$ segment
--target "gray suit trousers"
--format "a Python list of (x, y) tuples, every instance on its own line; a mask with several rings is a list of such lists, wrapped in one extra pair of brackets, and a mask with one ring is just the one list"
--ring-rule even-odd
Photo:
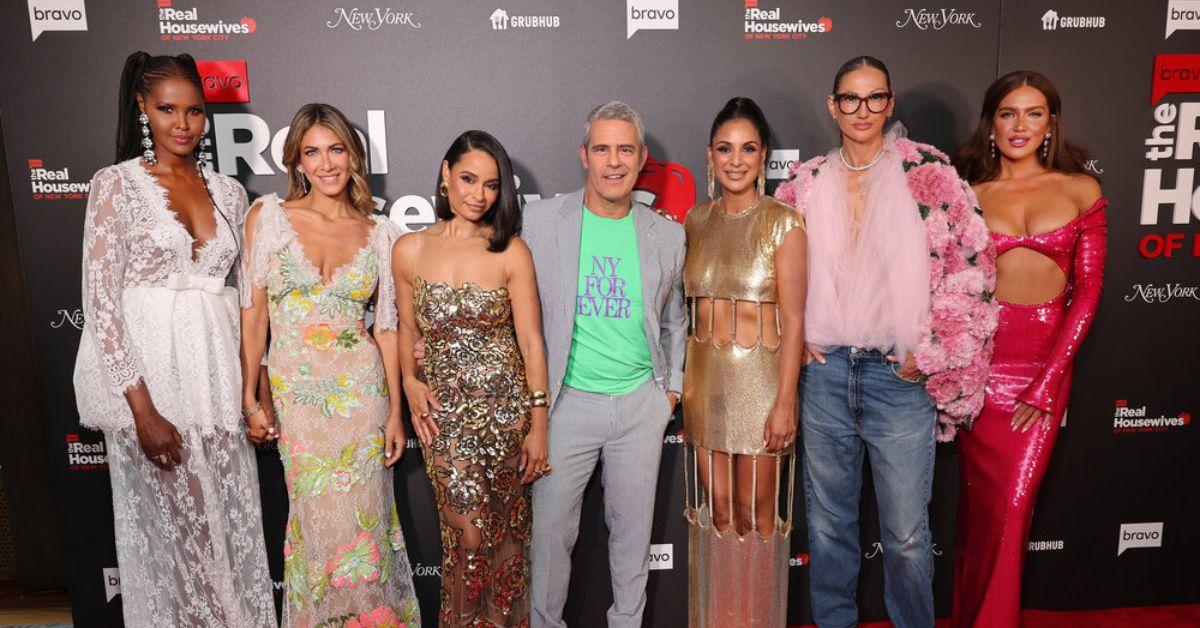
[(610, 627), (639, 627), (645, 607), (651, 527), (664, 431), (670, 419), (670, 403), (664, 390), (652, 379), (626, 395), (611, 396), (563, 388), (549, 421), (549, 462), (553, 468), (551, 475), (537, 480), (533, 486), (533, 510), (531, 627), (565, 627), (562, 617), (571, 574), (571, 557), (578, 535), (583, 493), (599, 459), (603, 461), (602, 473), (613, 601), (606, 616)]

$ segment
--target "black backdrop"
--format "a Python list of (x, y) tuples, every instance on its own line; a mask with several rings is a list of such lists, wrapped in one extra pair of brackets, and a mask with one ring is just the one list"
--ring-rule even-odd
[[(778, 134), (777, 166), (827, 150), (837, 138), (823, 105), (836, 66), (854, 54), (871, 53), (889, 62), (898, 95), (897, 114), (915, 138), (951, 151), (971, 130), (984, 89), (998, 74), (1021, 67), (1045, 71), (1064, 93), (1067, 132), (1090, 149), (1111, 207), (1108, 270), (1098, 320), (1078, 359), (1075, 393), (1034, 517), (1024, 599), (1028, 608), (1065, 609), (1200, 602), (1200, 563), (1197, 431), (1190, 418), (1200, 404), (1196, 374), (1200, 205), (1193, 198), (1200, 78), (1200, 15), (1189, 1), (958, 0), (951, 6), (923, 2), (804, 0), (604, 0), (595, 2), (390, 0), (241, 3), (231, 0), (141, 0), (119, 3), (79, 0), (28, 0), (0, 6), (0, 110), (35, 348), (38, 414), (18, 418), (44, 426), (76, 621), (83, 626), (118, 623), (121, 611), (102, 438), (78, 426), (70, 375), (80, 332), (79, 254), (87, 181), (113, 154), (117, 80), (124, 57), (134, 49), (236, 63), (206, 66), (206, 84), (225, 93), (210, 104), (210, 153), (219, 170), (243, 180), (252, 197), (285, 189), (276, 158), (290, 114), (305, 101), (328, 101), (341, 107), (370, 140), (372, 185), (382, 210), (406, 230), (428, 225), (438, 158), (464, 128), (482, 128), (497, 135), (513, 155), (526, 199), (568, 192), (582, 185), (576, 149), (588, 109), (613, 97), (632, 103), (646, 118), (651, 154), (674, 170), (703, 174), (708, 124), (729, 96), (748, 95), (762, 104)], [(652, 626), (677, 625), (686, 614), (686, 532), (682, 517), (681, 448), (676, 421), (665, 434), (648, 617)], [(397, 472), (397, 493), (425, 619), (434, 620), (440, 558), (434, 511), (417, 450), (411, 449)], [(568, 608), (572, 624), (599, 625), (610, 599), (599, 490), (589, 490)], [(941, 446), (931, 515), (937, 554), (936, 596), (939, 615), (949, 613), (957, 476), (954, 447)], [(286, 503), (278, 457), (269, 451), (259, 455), (266, 533), (274, 576), (279, 579)], [(883, 618), (882, 570), (877, 527), (863, 528), (863, 619)], [(805, 530), (794, 535), (789, 621), (809, 622)], [(677, 181), (671, 190), (650, 182), (640, 194), (670, 205), (697, 193)], [(1170, 95), (1151, 94), (1155, 77), (1170, 79)], [(1122, 549), (1120, 538), (1141, 531), (1150, 539)], [(874, 520), (870, 495), (863, 514)]]

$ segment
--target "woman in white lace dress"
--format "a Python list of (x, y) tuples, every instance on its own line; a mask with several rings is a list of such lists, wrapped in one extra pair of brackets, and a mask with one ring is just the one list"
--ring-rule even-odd
[[(364, 147), (343, 114), (329, 105), (308, 104), (295, 114), (282, 153), (290, 179), (286, 201), (273, 194), (259, 199), (247, 215), (242, 284), (243, 369), (254, 370), (260, 362), (270, 333), (268, 367), (274, 408), (263, 408), (253, 381), (245, 382), (243, 404), (253, 433), (276, 431), (290, 500), (284, 550), (284, 626), (318, 627), (419, 625), (420, 617), (394, 497), (391, 467), (403, 454), (406, 442), (401, 422), (395, 290), (391, 272), (391, 249), (396, 235), (387, 217), (373, 215), (374, 202), (367, 184)], [(364, 314), (375, 303), (374, 331), (368, 334)]]
[(201, 82), (194, 60), (188, 55), (152, 57), (141, 51), (128, 57), (122, 77), (117, 162), (94, 175), (85, 221), (82, 288), (85, 323), (73, 378), (82, 425), (104, 431), (112, 483), (118, 563), (121, 573), (124, 620), (127, 626), (274, 626), (275, 616), (264, 546), (255, 456), (245, 436), (239, 410), (241, 377), (238, 364), (238, 311), (235, 291), (224, 284), (239, 251), (239, 231), (247, 206), (246, 192), (237, 181), (204, 168), (194, 156), (206, 123)]

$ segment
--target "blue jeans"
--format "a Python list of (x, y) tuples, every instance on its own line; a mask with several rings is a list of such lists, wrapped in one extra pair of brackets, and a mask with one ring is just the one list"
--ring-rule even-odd
[(859, 516), (864, 452), (868, 452), (877, 499), (884, 557), (885, 601), (890, 619), (899, 628), (931, 628), (934, 624), (932, 584), (933, 558), (928, 518), (935, 451), (936, 408), (923, 385), (901, 379), (895, 366), (879, 350), (837, 346), (825, 354), (826, 364), (813, 362), (803, 368), (802, 430), (804, 454), (803, 469), (811, 563), (810, 574), (812, 609), (815, 622), (822, 628), (839, 628), (856, 625), (859, 619), (856, 601), (861, 559)]

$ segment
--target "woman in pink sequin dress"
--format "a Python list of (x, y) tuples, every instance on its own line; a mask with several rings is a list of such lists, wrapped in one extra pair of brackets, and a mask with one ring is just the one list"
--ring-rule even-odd
[(986, 386), (984, 406), (970, 431), (959, 432), (961, 482), (953, 612), (953, 626), (1019, 626), (1022, 562), (1035, 502), (1068, 400), (1073, 360), (1090, 326), (1099, 301), (1106, 245), (1106, 204), (1097, 181), (1085, 172), (1086, 156), (1064, 138), (1059, 94), (1050, 80), (1035, 71), (1015, 71), (1000, 78), (987, 89), (978, 129), (954, 159), (960, 172), (974, 187), (997, 249), (999, 322), (994, 342), (994, 356)]

